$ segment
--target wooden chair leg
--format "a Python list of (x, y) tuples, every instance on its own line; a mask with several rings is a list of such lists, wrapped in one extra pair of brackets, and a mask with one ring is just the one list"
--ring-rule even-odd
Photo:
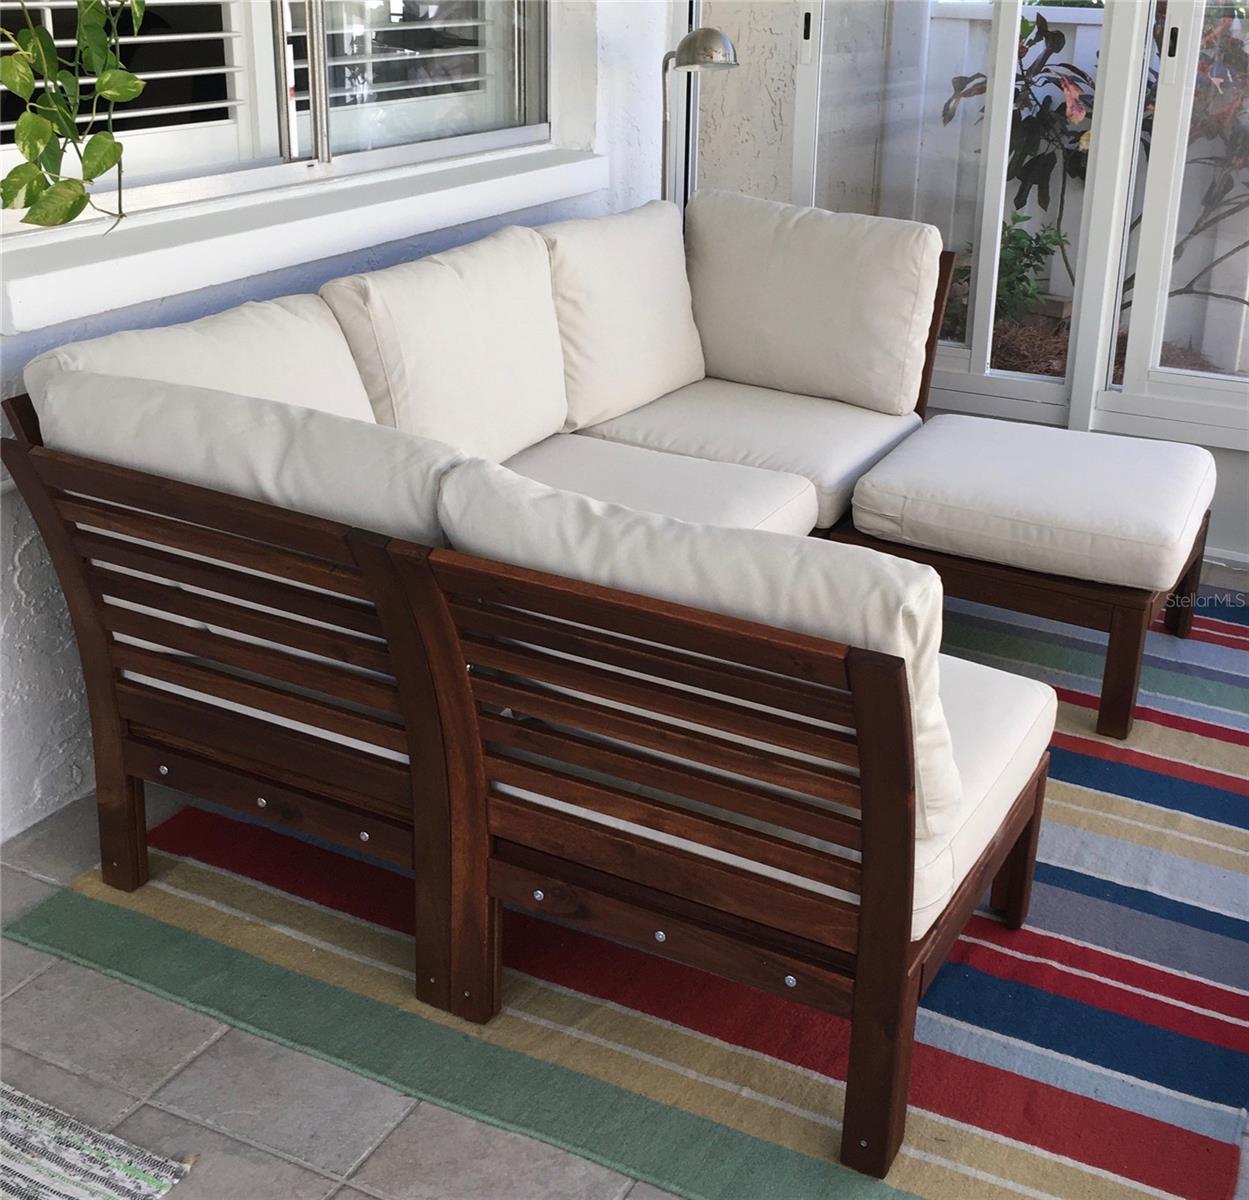
[[(880, 971), (873, 971), (869, 979), (856, 978), (849, 1063), (840, 1154), (841, 1163), (862, 1173), (881, 1179), (886, 1175), (902, 1143), (905, 1129), (909, 1078), (921, 977), (918, 967), (908, 972), (903, 966), (886, 994), (880, 986)], [(878, 986), (863, 986), (873, 979)]]
[(1121, 739), (1127, 738), (1131, 731), (1150, 616), (1148, 608), (1116, 607), (1113, 612), (1106, 654), (1097, 727), (1097, 732), (1105, 736)]
[(1010, 929), (1020, 929), (1024, 923), (1029, 909), (1041, 820), (1046, 777), (1044, 771), (1037, 781), (1035, 806), (1031, 818), (1020, 834), (992, 884), (990, 903), (992, 908), (999, 913), (1006, 927)]
[(1192, 559), (1168, 599), (1164, 614), (1164, 623), (1167, 631), (1176, 637), (1187, 638), (1191, 634), (1197, 603), (1202, 570), (1208, 521), (1202, 528), (1195, 545)]
[(136, 778), (101, 770), (97, 764), (96, 794), (100, 840), (102, 878), (107, 885), (127, 892), (135, 890), (147, 881), (149, 875), (143, 783)]
[(501, 974), (501, 925), (502, 911), (500, 902), (492, 897), (483, 897), (484, 903), (472, 905), (472, 913), (466, 912), (461, 904), (460, 920), (453, 922), (452, 964), (452, 1011), (471, 1022), (485, 1024), (500, 1012), (502, 1001)]

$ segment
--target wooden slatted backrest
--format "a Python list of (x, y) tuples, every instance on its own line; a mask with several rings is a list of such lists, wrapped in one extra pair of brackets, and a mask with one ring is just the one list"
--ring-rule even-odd
[[(857, 946), (866, 859), (873, 834), (882, 840), (892, 878), (881, 877), (881, 895), (892, 890), (909, 923), (913, 812), (913, 769), (905, 672), (900, 660), (789, 631), (446, 551), (433, 551), (419, 564), (437, 583), (437, 613), (426, 598), (423, 621), (449, 657), (439, 697), (475, 735), (479, 760), (465, 765), (463, 777), (485, 790), (487, 837), (567, 859), (716, 910), (755, 912), (764, 924), (851, 954)], [(666, 836), (667, 842), (638, 838), (627, 826)], [(768, 868), (771, 874), (741, 868), (741, 859)], [(823, 890), (797, 885), (783, 876), (798, 876)], [(899, 865), (897, 845), (909, 847)]]
[[(376, 573), (377, 556), (368, 536), (331, 521), (39, 446), (37, 423), (28, 402), (8, 405), (22, 439), (4, 441), (4, 461), (31, 507), (52, 556), (73, 617), (96, 728), (129, 743), (173, 747), (411, 826), (410, 755), (442, 757), (440, 738), (413, 745), (409, 727), (437, 725), (432, 698), (425, 689), (401, 691), (378, 595), (398, 586)], [(430, 715), (413, 719), (413, 707)]]

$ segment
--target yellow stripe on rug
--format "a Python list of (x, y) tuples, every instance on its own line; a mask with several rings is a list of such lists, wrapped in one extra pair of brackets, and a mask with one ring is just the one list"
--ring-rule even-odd
[[(154, 852), (152, 884), (131, 894), (107, 888), (93, 871), (77, 880), (74, 889), (93, 899), (117, 905), (237, 949), (269, 963), (398, 1008), (497, 1045), (563, 1066), (819, 1159), (835, 1161), (844, 1087), (837, 1081), (512, 972), (505, 974), (504, 1012), (487, 1026), (473, 1025), (419, 1003), (412, 993), (410, 939), (211, 868)], [(888, 1182), (930, 1200), (964, 1200), (971, 1194), (991, 1200), (1022, 1195), (1125, 1200), (1157, 1192), (915, 1109), (911, 1110), (907, 1141)]]

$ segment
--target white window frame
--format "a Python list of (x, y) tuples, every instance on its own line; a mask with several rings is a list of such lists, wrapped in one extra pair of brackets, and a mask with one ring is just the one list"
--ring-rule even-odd
[[(1102, 71), (1113, 71), (1116, 85), (1104, 112), (1097, 110), (1105, 128), (1095, 125), (1094, 138), (1117, 143), (1117, 152), (1097, 164), (1098, 176), (1091, 179), (1085, 196), (1095, 222), (1101, 216), (1096, 260), (1089, 263), (1072, 322), (1090, 344), (1080, 355), (1073, 381), (1070, 426), (1141, 435), (1249, 451), (1249, 387), (1242, 378), (1159, 367), (1172, 267), (1172, 254), (1178, 223), (1204, 0), (1169, 0), (1163, 42), (1167, 46), (1173, 27), (1177, 35), (1177, 56), (1163, 58), (1158, 79), (1150, 157), (1137, 242), (1136, 276), (1122, 387), (1109, 386), (1109, 365), (1116, 338), (1123, 247), (1135, 168), (1141, 97), (1149, 55), (1144, 52), (1152, 21), (1152, 6), (1125, 0), (1109, 0), (1107, 18), (1117, 23), (1114, 41), (1107, 39)], [(1118, 228), (1109, 230), (1108, 212), (1114, 214)], [(1077, 326), (1082, 307), (1090, 317)]]
[[(1237, 449), (1249, 449), (1249, 390), (1242, 379), (1158, 367), (1179, 203), (1203, 0), (1170, 0), (1168, 25), (1181, 28), (1177, 58), (1159, 83), (1137, 265), (1124, 387), (1109, 387), (1109, 366), (1117, 339), (1119, 287), (1130, 206), (1153, 6), (1140, 0), (1107, 0), (1101, 12), (1023, 4), (1022, 0), (938, 0), (942, 17), (992, 21), (976, 227), (978, 234), (969, 302), (968, 345), (940, 344), (936, 358), (930, 403), (933, 407), (1063, 426), (1139, 434)], [(1019, 20), (1023, 9), (1038, 8), (1053, 23), (1102, 25), (1093, 137), (1081, 219), (1081, 254), (1077, 270), (1066, 378), (1061, 379), (994, 370), (990, 365), (993, 309), (997, 281), (999, 233), (1006, 206), (1005, 180)], [(821, 55), (800, 53), (796, 82), (793, 199), (798, 203), (814, 203)], [(818, 32), (823, 19), (824, 2), (811, 0), (803, 5)]]
[[(540, 126), (350, 154), (327, 163), (309, 161), (246, 169), (198, 180), (185, 180), (127, 191), (127, 219), (105, 238), (106, 218), (81, 218), (67, 226), (44, 230), (16, 224), (17, 212), (4, 212), (4, 272), (0, 282), (0, 334), (24, 333), (157, 299), (604, 190), (611, 184), (609, 159), (597, 152), (597, 14), (591, 5), (553, 3), (548, 10), (548, 122)], [(10, 237), (10, 220), (21, 236)]]
[[(441, 138), (343, 154), (324, 161), (309, 156), (281, 162), (275, 157), (278, 141), (276, 105), (265, 102), (240, 105), (248, 120), (203, 123), (192, 126), (128, 131), (119, 135), (126, 147), (127, 162), (133, 173), (149, 173), (154, 162), (172, 163), (173, 179), (127, 186), (124, 203), (129, 214), (289, 187), (305, 187), (403, 167), (421, 167), (432, 162), (552, 143), (552, 125), (550, 120), (512, 128)], [(224, 10), (242, 23), (226, 43), (241, 58), (247, 58), (247, 70), (230, 77), (245, 82), (253, 71), (257, 91), (276, 95), (277, 85), (274, 57), (274, 6), (259, 0), (224, 0)], [(0, 215), (0, 231), (6, 239), (46, 236), (47, 232), (21, 224), (21, 213), (6, 209)], [(550, 65), (553, 28), (561, 5), (556, 1), (548, 6), (546, 60)], [(0, 172), (6, 172), (22, 160), (13, 146), (0, 147)], [(195, 163), (206, 162), (209, 169), (188, 176), (189, 158), (177, 145), (196, 144)], [(275, 149), (273, 161), (248, 161), (268, 145)], [(90, 190), (107, 199), (116, 183), (110, 180)], [(297, 122), (306, 126), (309, 114), (301, 113)], [(301, 133), (301, 147), (312, 139)]]

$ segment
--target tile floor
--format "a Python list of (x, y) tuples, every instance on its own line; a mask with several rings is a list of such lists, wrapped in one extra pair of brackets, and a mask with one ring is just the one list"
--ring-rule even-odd
[[(182, 1161), (196, 1156), (191, 1174), (169, 1195), (176, 1200), (529, 1200), (674, 1200), (666, 1193), (555, 1148), (421, 1102), (317, 1059), (252, 1036), (93, 971), (5, 940), (0, 947), (0, 1077), (12, 1086), (146, 1148)], [(0, 847), (0, 916), (9, 921), (98, 861), (91, 798), (70, 806)], [(179, 802), (175, 794), (149, 789), (149, 819), (154, 823), (172, 814)]]

